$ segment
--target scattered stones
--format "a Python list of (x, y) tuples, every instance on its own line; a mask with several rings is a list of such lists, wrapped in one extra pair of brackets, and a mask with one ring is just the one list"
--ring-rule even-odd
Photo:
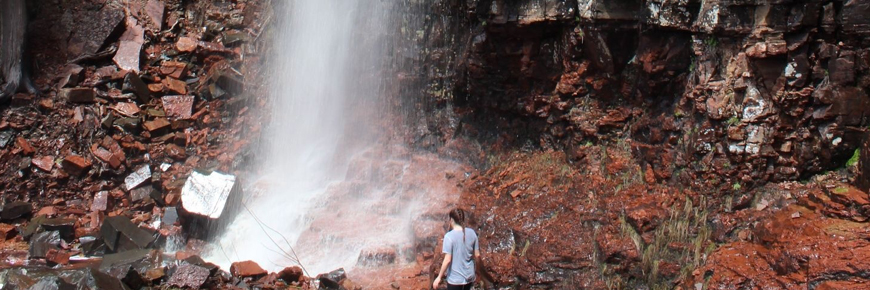
[(255, 277), (265, 275), (268, 273), (263, 269), (256, 263), (252, 261), (233, 262), (230, 268), (230, 272), (233, 276), (238, 277)]

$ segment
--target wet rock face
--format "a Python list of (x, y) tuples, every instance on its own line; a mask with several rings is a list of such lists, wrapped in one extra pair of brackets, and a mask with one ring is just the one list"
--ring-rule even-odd
[[(428, 124), (417, 140), (423, 148), (434, 141), (427, 137), (446, 138), (455, 132), (500, 144), (570, 151), (582, 144), (628, 137), (634, 141), (635, 155), (650, 166), (652, 180), (663, 181), (678, 177), (680, 171), (705, 180), (704, 188), (732, 189), (733, 184), (758, 185), (771, 181), (795, 180), (843, 165), (860, 143), (861, 132), (870, 122), (865, 116), (870, 108), (870, 52), (866, 36), (870, 33), (870, 19), (856, 16), (869, 8), (866, 0), (826, 3), (817, 0), (804, 3), (757, 1), (491, 1), (444, 2), (432, 9), (464, 28), (458, 29), (435, 23), (429, 32), (437, 36), (458, 33), (453, 44), (435, 43), (429, 59), (458, 64), (453, 70), (428, 74), (431, 83), (443, 89), (423, 92), (431, 99), (446, 99), (457, 108), (459, 123), (442, 121), (439, 130)], [(451, 55), (439, 49), (439, 44), (460, 52)]]
[(4, 102), (10, 98), (17, 90), (22, 78), (22, 60), (24, 51), (26, 27), (27, 21), (24, 0), (13, 0), (0, 2), (0, 102)]

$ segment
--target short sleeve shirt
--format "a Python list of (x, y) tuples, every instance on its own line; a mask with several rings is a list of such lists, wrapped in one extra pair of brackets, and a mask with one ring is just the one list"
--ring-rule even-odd
[(446, 283), (454, 285), (461, 285), (473, 283), (475, 279), (475, 268), (473, 256), (475, 250), (479, 250), (478, 238), (474, 230), (465, 227), (465, 234), (463, 238), (463, 232), (459, 230), (453, 230), (445, 234), (442, 250), (443, 253), (452, 255), (452, 260), (446, 274)]

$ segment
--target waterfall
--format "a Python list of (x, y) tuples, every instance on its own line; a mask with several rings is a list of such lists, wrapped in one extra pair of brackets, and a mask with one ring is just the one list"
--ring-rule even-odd
[[(312, 222), (306, 215), (329, 186), (344, 179), (351, 158), (376, 140), (378, 136), (374, 124), (385, 87), (389, 86), (390, 80), (383, 77), (385, 60), (390, 49), (389, 40), (391, 1), (295, 0), (284, 3), (275, 10), (276, 32), (268, 66), (273, 78), (265, 81), (271, 85), (272, 119), (264, 133), (263, 160), (259, 165), (263, 173), (261, 178), (248, 182), (244, 204), (253, 215), (244, 209), (214, 242), (215, 248), (205, 258), (227, 269), (231, 261), (253, 260), (268, 270), (275, 271), (296, 263), (283, 256)], [(319, 266), (307, 269), (311, 275), (348, 265), (325, 265), (316, 261), (321, 259), (300, 253), (300, 262)], [(260, 220), (266, 227), (261, 226), (256, 219)]]

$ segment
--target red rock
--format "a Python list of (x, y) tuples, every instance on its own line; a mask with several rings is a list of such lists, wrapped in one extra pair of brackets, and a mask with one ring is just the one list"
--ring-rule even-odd
[(164, 201), (168, 206), (173, 206), (177, 204), (179, 198), (177, 194), (173, 193), (170, 193), (165, 196)]
[(184, 95), (187, 94), (186, 82), (173, 78), (169, 77), (165, 79), (164, 79), (162, 83), (167, 90), (173, 93)]
[(3, 223), (0, 223), (0, 241), (3, 241), (11, 239), (17, 234), (17, 229), (15, 226)]
[(180, 37), (176, 43), (176, 48), (181, 52), (190, 52), (195, 51), (198, 45), (198, 41), (193, 38), (187, 37)]
[(177, 251), (175, 254), (175, 259), (178, 260), (185, 260), (193, 256), (197, 256), (195, 254), (190, 252), (184, 251)]
[(287, 283), (291, 283), (298, 282), (303, 278), (303, 273), (302, 269), (298, 266), (293, 266), (285, 268), (278, 273), (278, 278), (283, 280)]
[(186, 76), (187, 68), (187, 64), (182, 62), (169, 61), (165, 61), (160, 68), (161, 74), (177, 79), (181, 79), (182, 77)]
[(159, 93), (163, 92), (164, 88), (164, 85), (161, 83), (154, 83), (146, 85), (151, 93)]
[(92, 166), (92, 162), (84, 157), (77, 155), (72, 155), (65, 158), (62, 163), (63, 168), (68, 172), (77, 175), (79, 175), (87, 171)]
[(185, 158), (186, 156), (186, 151), (181, 147), (173, 143), (169, 143), (165, 148), (164, 152), (170, 157), (177, 160), (181, 160)]
[(138, 73), (140, 69), (141, 50), (143, 45), (142, 42), (122, 40), (114, 56), (113, 60), (121, 70), (136, 72)]
[(267, 271), (261, 268), (256, 262), (250, 261), (244, 261), (232, 263), (230, 270), (231, 274), (236, 277), (246, 277), (259, 276), (267, 274)]
[(51, 249), (46, 253), (46, 260), (52, 263), (60, 265), (65, 265), (69, 264), (69, 261), (71, 256), (69, 252), (63, 250)]
[(58, 211), (56, 207), (52, 206), (47, 206), (42, 208), (37, 212), (36, 216), (43, 216), (52, 217), (57, 215)]
[(175, 95), (171, 96), (164, 96), (162, 99), (164, 110), (167, 116), (173, 119), (190, 119), (192, 114), (192, 109), (193, 105), (194, 97), (190, 95)]
[(140, 111), (139, 107), (134, 103), (130, 102), (122, 102), (115, 104), (115, 106), (111, 108), (123, 115), (130, 117), (132, 117), (139, 113)]
[(150, 23), (148, 23), (158, 31), (162, 30), (163, 23), (165, 11), (165, 6), (163, 1), (157, 0), (148, 0), (144, 7), (145, 13), (148, 17)]
[(170, 126), (171, 125), (166, 119), (162, 118), (157, 118), (156, 120), (150, 121), (144, 123), (144, 128), (150, 132), (155, 132), (166, 128)]
[(95, 194), (91, 205), (91, 211), (95, 212), (108, 210), (107, 209), (108, 205), (108, 192), (106, 191), (100, 191)]
[(41, 99), (37, 102), (38, 107), (43, 110), (53, 110), (54, 108), (54, 103), (51, 99), (45, 98)]
[(16, 139), (16, 143), (21, 150), (24, 155), (29, 155), (34, 154), (35, 150), (27, 141), (27, 140), (20, 136)]
[(41, 157), (32, 158), (31, 163), (38, 168), (46, 172), (50, 172), (55, 164), (54, 159), (52, 156), (45, 156)]

